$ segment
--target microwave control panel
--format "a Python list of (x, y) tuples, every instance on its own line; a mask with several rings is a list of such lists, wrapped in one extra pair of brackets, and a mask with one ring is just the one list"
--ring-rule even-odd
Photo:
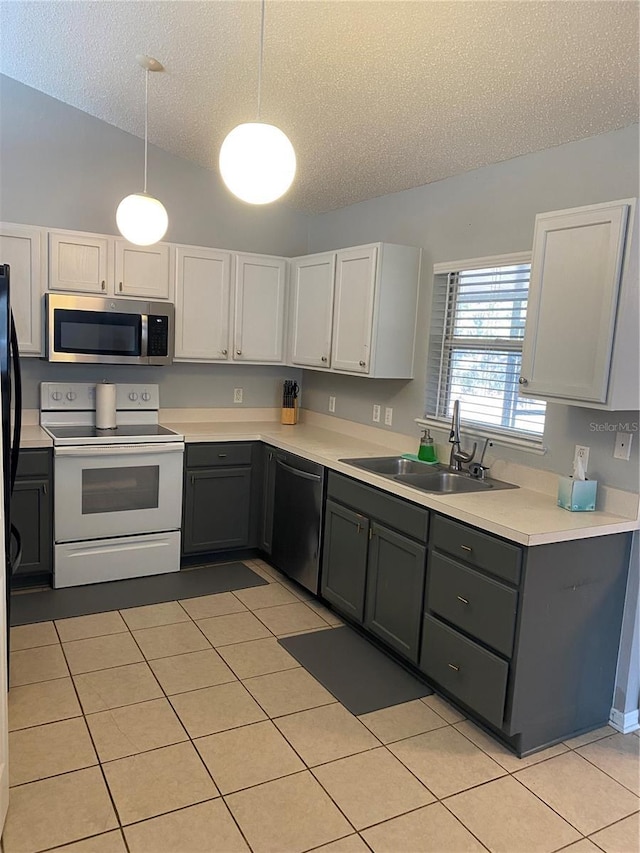
[(169, 343), (169, 319), (167, 315), (148, 315), (148, 340), (147, 353), (149, 357), (165, 357), (168, 355)]

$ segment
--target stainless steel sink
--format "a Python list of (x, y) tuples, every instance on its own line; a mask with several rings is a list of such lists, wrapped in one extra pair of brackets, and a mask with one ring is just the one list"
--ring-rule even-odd
[(482, 480), (473, 478), (466, 472), (453, 472), (444, 466), (433, 466), (396, 456), (392, 457), (341, 459), (340, 461), (429, 493), (449, 494), (492, 491), (506, 489), (517, 489), (516, 485), (488, 478)]

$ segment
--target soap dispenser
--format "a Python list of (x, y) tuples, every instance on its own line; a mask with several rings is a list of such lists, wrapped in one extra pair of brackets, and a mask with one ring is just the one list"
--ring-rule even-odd
[(424, 429), (420, 441), (418, 456), (419, 460), (430, 463), (435, 463), (437, 460), (435, 445), (428, 429)]

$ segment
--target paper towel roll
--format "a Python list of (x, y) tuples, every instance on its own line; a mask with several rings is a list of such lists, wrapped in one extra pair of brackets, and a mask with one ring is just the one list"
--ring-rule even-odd
[(99, 429), (114, 429), (116, 426), (116, 384), (100, 383), (96, 385), (96, 427)]

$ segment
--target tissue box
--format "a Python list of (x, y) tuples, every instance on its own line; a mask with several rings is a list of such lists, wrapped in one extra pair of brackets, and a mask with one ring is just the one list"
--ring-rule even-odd
[(570, 511), (594, 511), (596, 506), (597, 481), (593, 480), (576, 480), (571, 477), (559, 477), (557, 505)]

